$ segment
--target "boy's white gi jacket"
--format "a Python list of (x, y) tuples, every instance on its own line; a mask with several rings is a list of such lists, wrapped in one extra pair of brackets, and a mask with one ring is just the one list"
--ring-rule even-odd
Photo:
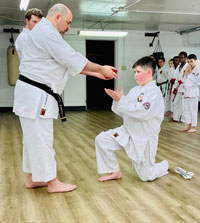
[(160, 83), (164, 82), (168, 80), (168, 70), (164, 65), (163, 67), (159, 68), (157, 72), (157, 83)]
[(198, 84), (200, 84), (200, 72), (198, 68), (196, 67), (194, 67), (191, 74), (189, 74), (185, 76), (184, 76), (183, 80), (184, 86), (184, 97), (198, 97), (199, 95), (199, 91)]
[(119, 102), (113, 102), (112, 109), (114, 112), (123, 118), (123, 125), (116, 129), (117, 137), (115, 133), (113, 136), (118, 143), (125, 148), (126, 152), (131, 159), (139, 164), (141, 162), (145, 160), (144, 153), (148, 143), (150, 147), (150, 158), (153, 164), (154, 163), (157, 149), (159, 132), (160, 132), (160, 126), (163, 120), (164, 116), (164, 103), (162, 95), (160, 89), (156, 86), (155, 81), (153, 81), (144, 86), (137, 86), (131, 89), (128, 95), (122, 97)]

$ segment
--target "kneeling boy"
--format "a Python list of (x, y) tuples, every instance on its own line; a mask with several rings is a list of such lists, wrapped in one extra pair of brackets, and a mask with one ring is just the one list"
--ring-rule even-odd
[(118, 88), (114, 91), (109, 89), (105, 89), (106, 93), (113, 99), (112, 111), (123, 118), (123, 126), (100, 133), (95, 140), (97, 164), (98, 173), (102, 174), (109, 173), (109, 174), (98, 179), (100, 181), (104, 181), (116, 179), (121, 179), (122, 177), (114, 151), (117, 150), (124, 149), (131, 160), (134, 167), (139, 177), (143, 181), (151, 181), (167, 174), (169, 167), (168, 161), (165, 160), (159, 163), (155, 163), (155, 158), (157, 150), (160, 127), (164, 117), (164, 104), (162, 94), (160, 90), (152, 79), (155, 71), (155, 62), (149, 57), (143, 57), (136, 62), (133, 66), (135, 73), (135, 78), (138, 85), (130, 90), (128, 94), (124, 96), (122, 87), (118, 93)]

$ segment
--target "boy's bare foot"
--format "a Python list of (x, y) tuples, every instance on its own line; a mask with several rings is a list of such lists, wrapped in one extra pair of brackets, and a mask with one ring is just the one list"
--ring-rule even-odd
[(60, 182), (58, 179), (53, 179), (55, 180), (52, 180), (47, 183), (48, 185), (48, 190), (47, 188), (48, 193), (56, 193), (69, 192), (74, 190), (78, 187), (75, 185), (73, 185)]
[(187, 131), (191, 128), (185, 128), (181, 130), (179, 131), (181, 132), (189, 132)]
[(106, 181), (113, 180), (121, 179), (122, 177), (122, 173), (120, 172), (114, 172), (110, 174), (99, 178), (98, 181), (102, 182)]
[(46, 182), (33, 182), (32, 179), (32, 174), (31, 173), (27, 173), (26, 176), (26, 181), (25, 186), (28, 190), (29, 189), (40, 187), (44, 187), (48, 185), (47, 184)]
[(197, 131), (195, 128), (192, 128), (187, 131), (189, 133), (193, 133)]
[(179, 122), (177, 121), (172, 118), (168, 121), (171, 122)]

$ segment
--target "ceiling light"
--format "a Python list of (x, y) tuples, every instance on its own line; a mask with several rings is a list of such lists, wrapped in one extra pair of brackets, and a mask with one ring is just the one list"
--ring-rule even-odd
[(20, 10), (26, 10), (28, 6), (29, 2), (29, 0), (21, 0), (20, 5)]
[(128, 33), (129, 32), (115, 31), (78, 31), (78, 35), (81, 36), (91, 36), (106, 37), (125, 37)]

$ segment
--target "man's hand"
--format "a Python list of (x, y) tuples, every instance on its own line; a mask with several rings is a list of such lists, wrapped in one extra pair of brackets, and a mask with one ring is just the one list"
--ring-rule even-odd
[(117, 69), (116, 68), (111, 66), (105, 65), (106, 66), (102, 66), (101, 73), (104, 77), (105, 75), (105, 79), (109, 80), (110, 79), (117, 78), (118, 77), (117, 73)]
[(110, 89), (105, 89), (105, 92), (115, 101), (119, 101), (124, 94), (123, 92), (123, 88), (120, 88), (120, 90), (118, 93), (118, 88), (116, 87), (115, 91), (114, 91)]

